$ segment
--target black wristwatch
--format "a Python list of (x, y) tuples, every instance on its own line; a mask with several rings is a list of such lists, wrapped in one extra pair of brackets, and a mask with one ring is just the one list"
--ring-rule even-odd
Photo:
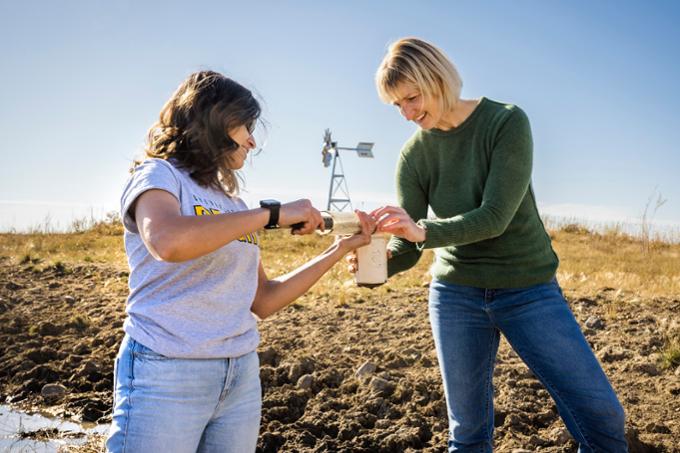
[(260, 207), (264, 208), (269, 210), (270, 214), (269, 220), (264, 229), (274, 229), (279, 228), (278, 221), (279, 223), (279, 213), (281, 204), (279, 201), (271, 199), (260, 200)]

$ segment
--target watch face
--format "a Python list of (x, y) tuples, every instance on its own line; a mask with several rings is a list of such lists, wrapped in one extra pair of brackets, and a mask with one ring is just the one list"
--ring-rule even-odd
[(271, 199), (267, 199), (265, 200), (261, 200), (260, 202), (260, 206), (263, 207), (276, 206), (280, 206), (281, 203), (277, 200)]

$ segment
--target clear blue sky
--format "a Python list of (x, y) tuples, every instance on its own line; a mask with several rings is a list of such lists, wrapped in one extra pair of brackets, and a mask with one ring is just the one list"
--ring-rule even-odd
[(48, 215), (62, 226), (91, 207), (95, 213), (115, 209), (130, 160), (141, 152), (147, 130), (176, 86), (192, 71), (208, 68), (218, 70), (256, 91), (264, 101), (269, 130), (266, 149), (245, 168), (246, 190), (244, 197), (250, 204), (265, 196), (289, 200), (305, 196), (325, 208), (330, 170), (322, 167), (320, 152), (324, 128), (330, 128), (341, 146), (353, 146), (359, 141), (375, 141), (374, 161), (344, 154), (343, 162), (355, 207), (370, 208), (394, 199), (393, 173), (400, 146), (416, 128), (377, 98), (372, 77), (390, 41), (408, 35), (426, 38), (445, 50), (457, 66), (464, 80), (463, 98), (484, 96), (520, 105), (531, 118), (535, 142), (534, 186), (541, 209), (548, 213), (607, 221), (638, 219), (655, 187), (668, 202), (657, 211), (656, 219), (680, 225), (680, 57), (680, 3), (672, 1), (553, 1), (328, 2), (324, 1), (180, 2), (86, 1), (0, 2), (0, 156), (0, 229), (33, 227)]

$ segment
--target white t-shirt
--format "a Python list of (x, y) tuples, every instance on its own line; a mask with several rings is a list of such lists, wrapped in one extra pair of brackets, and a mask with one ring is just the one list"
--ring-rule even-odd
[(209, 254), (192, 260), (176, 263), (158, 261), (148, 251), (141, 238), (129, 209), (142, 193), (151, 189), (161, 189), (171, 194), (179, 201), (182, 216), (209, 215), (246, 210), (247, 206), (240, 198), (227, 196), (220, 191), (198, 185), (185, 170), (175, 166), (173, 162), (155, 158), (146, 160), (136, 168), (128, 181), (121, 198), (121, 213), (125, 227), (124, 240), (130, 269), (129, 284), (130, 292), (127, 302), (124, 329), (132, 338), (162, 355), (180, 358), (220, 358), (237, 357), (255, 350), (259, 342), (256, 320), (250, 309), (256, 293), (260, 255), (258, 235), (253, 233), (231, 242)]

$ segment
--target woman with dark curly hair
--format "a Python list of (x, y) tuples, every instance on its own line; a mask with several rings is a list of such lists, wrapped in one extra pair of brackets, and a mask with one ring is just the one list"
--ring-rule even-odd
[(125, 334), (115, 363), (113, 420), (106, 449), (116, 452), (252, 452), (256, 448), (261, 408), (257, 321), (275, 313), (299, 297), (349, 251), (369, 243), (373, 223), (364, 213), (358, 212), (363, 227), (362, 233), (336, 240), (324, 253), (287, 275), (269, 280), (261, 262), (257, 231), (262, 228), (293, 227), (293, 234), (307, 234), (324, 225), (319, 212), (306, 199), (284, 204), (265, 199), (258, 208), (249, 209), (237, 195), (239, 186), (236, 171), (243, 166), (248, 154), (257, 145), (251, 133), (260, 115), (260, 106), (249, 90), (219, 73), (204, 70), (187, 77), (163, 108), (158, 122), (150, 129), (145, 160), (136, 163), (121, 198), (125, 244), (130, 270), (130, 292), (126, 307)]

